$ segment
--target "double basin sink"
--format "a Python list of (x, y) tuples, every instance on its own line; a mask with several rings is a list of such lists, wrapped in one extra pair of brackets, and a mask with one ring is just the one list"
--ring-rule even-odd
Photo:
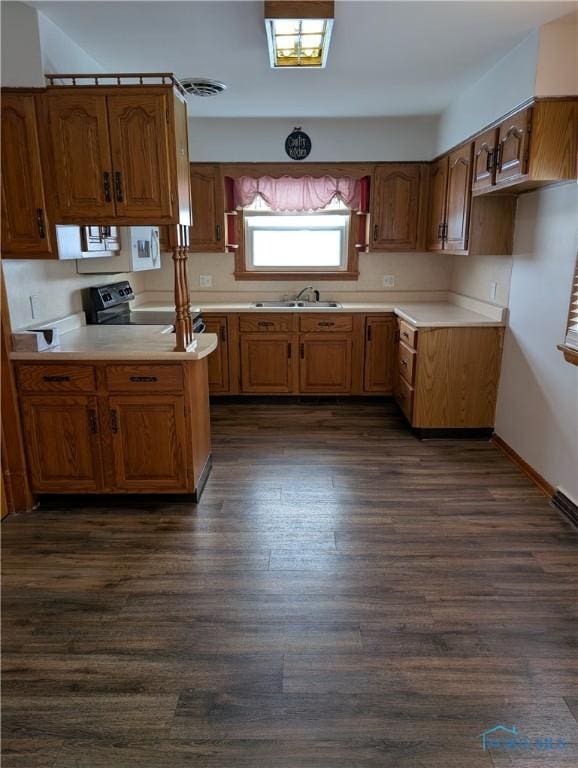
[(264, 308), (273, 309), (275, 308), (282, 309), (342, 309), (342, 305), (338, 302), (326, 301), (313, 301), (315, 302), (296, 300), (298, 301), (292, 300), (288, 301), (265, 301), (255, 302), (250, 306), (257, 308)]

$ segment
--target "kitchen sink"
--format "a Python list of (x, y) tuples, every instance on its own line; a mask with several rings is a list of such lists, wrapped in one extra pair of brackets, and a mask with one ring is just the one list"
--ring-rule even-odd
[(260, 302), (256, 302), (251, 305), (256, 308), (303, 309), (341, 309), (342, 305), (338, 302), (326, 301), (313, 302), (305, 301), (262, 301)]

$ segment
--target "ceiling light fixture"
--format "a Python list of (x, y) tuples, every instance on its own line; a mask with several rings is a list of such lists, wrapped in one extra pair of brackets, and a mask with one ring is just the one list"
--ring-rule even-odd
[(271, 67), (275, 69), (300, 68), (324, 68), (326, 64), (334, 17), (334, 0), (310, 0), (306, 3), (301, 0), (265, 0), (264, 7), (268, 45)]

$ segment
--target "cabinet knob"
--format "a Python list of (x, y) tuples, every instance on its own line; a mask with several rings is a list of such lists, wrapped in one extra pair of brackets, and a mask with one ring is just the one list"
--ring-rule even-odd
[(217, 224), (216, 227), (216, 239), (219, 243), (221, 241), (222, 233), (222, 228), (220, 224)]
[(373, 228), (373, 237), (374, 241), (377, 241), (379, 236), (379, 228), (377, 224), (375, 224)]
[(111, 418), (111, 429), (114, 435), (118, 433), (118, 422), (117, 411), (115, 410), (111, 410), (110, 414)]
[(155, 376), (131, 376), (129, 381), (136, 383), (149, 383), (158, 381), (158, 378)]
[(96, 413), (94, 410), (89, 410), (89, 422), (90, 430), (92, 434), (97, 434), (98, 430), (98, 425)]

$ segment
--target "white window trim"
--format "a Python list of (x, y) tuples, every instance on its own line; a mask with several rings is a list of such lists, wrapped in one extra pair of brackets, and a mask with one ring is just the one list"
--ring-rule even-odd
[[(321, 275), (325, 273), (348, 272), (349, 256), (348, 252), (350, 239), (351, 213), (350, 209), (334, 208), (329, 208), (318, 211), (313, 211), (301, 214), (297, 212), (277, 212), (269, 210), (245, 209), (244, 235), (245, 255), (245, 267), (247, 272), (264, 273), (317, 273)], [(317, 216), (342, 215), (345, 221), (345, 227), (340, 230), (340, 238), (341, 242), (339, 266), (315, 266), (310, 265), (288, 266), (254, 266), (253, 261), (253, 246), (251, 234), (256, 230), (249, 227), (246, 222), (246, 217), (262, 217), (266, 219), (272, 216), (279, 217), (284, 216), (293, 217), (297, 215), (310, 216)], [(311, 226), (303, 229), (322, 230), (325, 228)]]

